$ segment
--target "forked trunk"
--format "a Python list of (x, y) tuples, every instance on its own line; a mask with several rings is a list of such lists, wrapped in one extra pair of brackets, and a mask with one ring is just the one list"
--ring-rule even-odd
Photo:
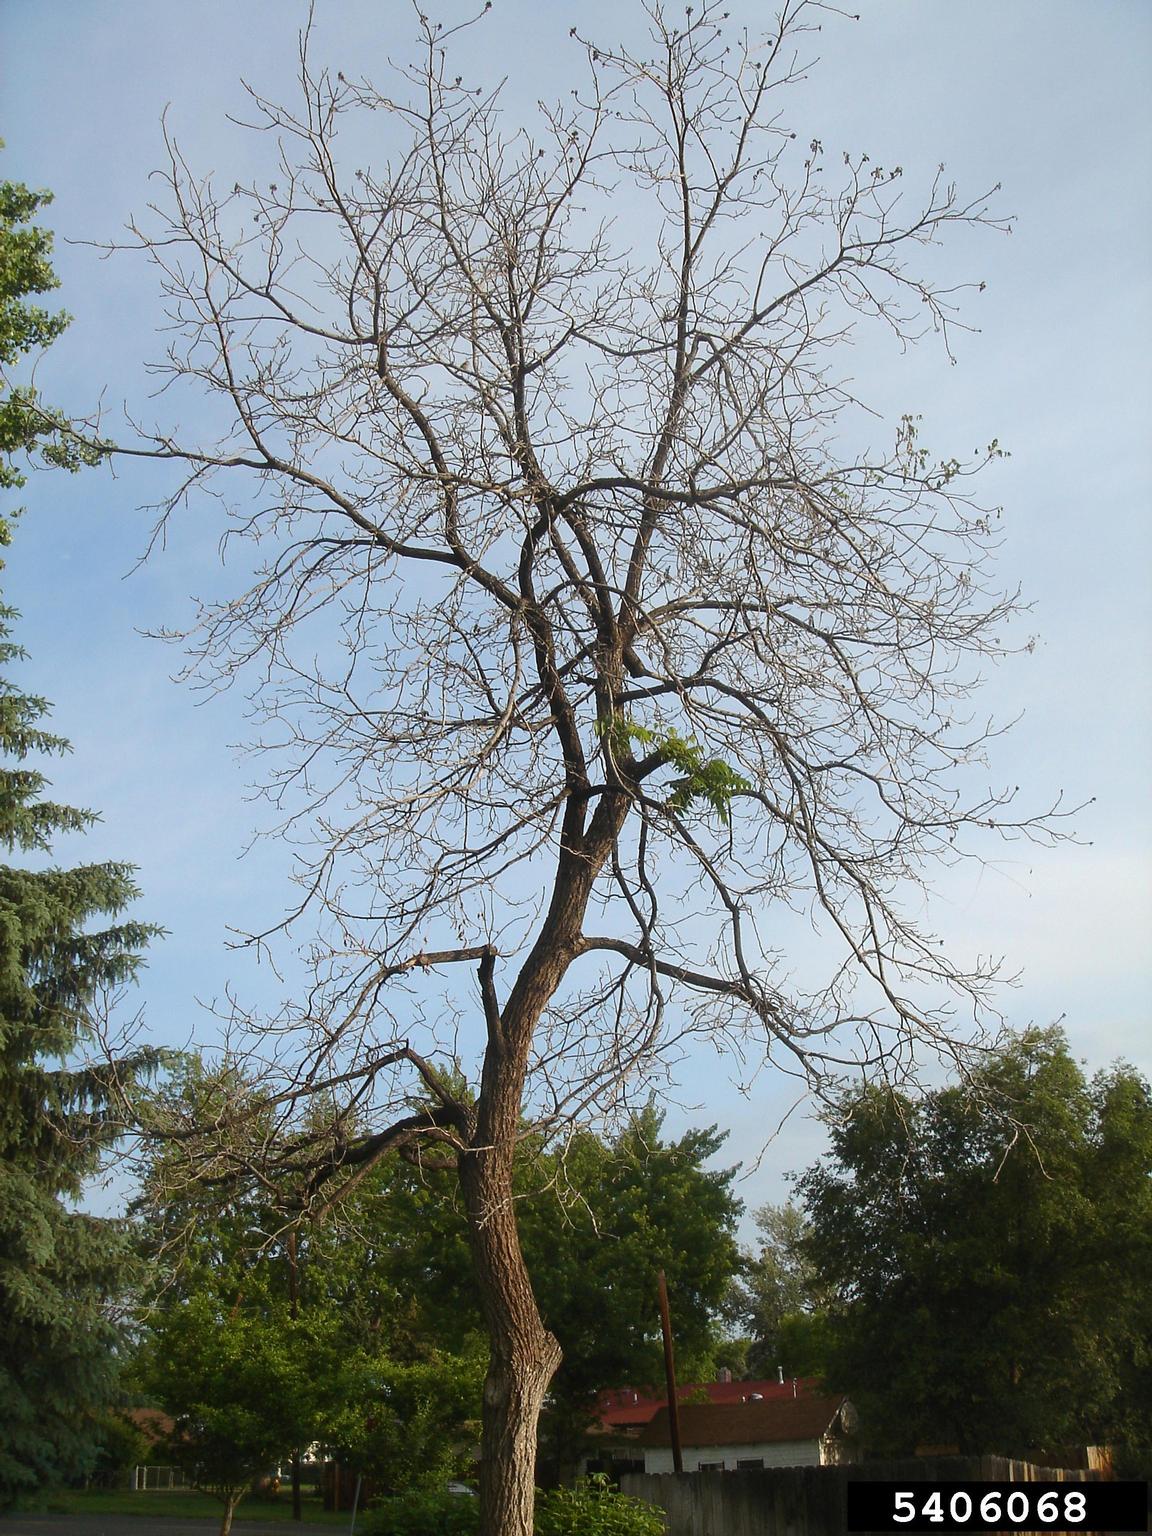
[(229, 1536), (232, 1527), (234, 1511), (238, 1504), (240, 1495), (226, 1497), (223, 1516), (219, 1536)]

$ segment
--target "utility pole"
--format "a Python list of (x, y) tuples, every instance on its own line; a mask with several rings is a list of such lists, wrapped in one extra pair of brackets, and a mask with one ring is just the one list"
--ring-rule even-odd
[[(299, 1301), (297, 1251), (297, 1231), (294, 1226), (288, 1232), (289, 1286), (290, 1316), (294, 1322), (299, 1316)], [(300, 1447), (295, 1447), (292, 1452), (291, 1462), (292, 1517), (294, 1521), (302, 1521), (301, 1468)]]
[(665, 1273), (662, 1268), (658, 1273), (658, 1290), (663, 1342), (669, 1413), (669, 1420), (674, 1472), (679, 1473), (684, 1472), (680, 1432), (674, 1358), (669, 1306)]

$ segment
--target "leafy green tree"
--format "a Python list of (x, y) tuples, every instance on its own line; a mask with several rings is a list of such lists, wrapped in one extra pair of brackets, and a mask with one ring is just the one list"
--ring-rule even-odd
[(1152, 1092), (1147, 1081), (1123, 1065), (1097, 1075), (1090, 1087), (1095, 1133), (1090, 1144), (1086, 1182), (1092, 1208), (1091, 1244), (1097, 1260), (1094, 1294), (1101, 1316), (1113, 1324), (1099, 1335), (1105, 1376), (1116, 1385), (1097, 1421), (1099, 1438), (1115, 1445), (1144, 1449), (1145, 1469), (1152, 1461), (1152, 1329)]
[[(254, 1477), (287, 1459), (296, 1448), (316, 1442), (387, 1494), (438, 1487), (469, 1470), (476, 1441), (485, 1357), (476, 1333), (460, 1348), (439, 1347), (431, 1334), (413, 1330), (411, 1308), (399, 1307), (396, 1328), (389, 1317), (364, 1326), (361, 1313), (344, 1309), (341, 1273), (350, 1270), (353, 1255), (330, 1244), (314, 1244), (302, 1269), (301, 1301), (297, 1310), (281, 1292), (277, 1253), (255, 1260), (251, 1272), (259, 1278), (230, 1300), (226, 1287), (208, 1288), (164, 1310), (149, 1334), (143, 1383), (150, 1396), (178, 1419), (175, 1455), (197, 1481), (233, 1507)], [(248, 1360), (243, 1373), (232, 1368), (241, 1354)], [(215, 1353), (216, 1338), (224, 1340), (222, 1358)]]
[(170, 1450), (196, 1485), (218, 1496), (224, 1508), (220, 1536), (227, 1536), (237, 1504), (254, 1479), (276, 1467), (297, 1446), (322, 1437), (339, 1397), (343, 1370), (338, 1322), (333, 1315), (312, 1309), (296, 1318), (268, 1295), (259, 1272), (252, 1273), (244, 1293), (232, 1295), (225, 1277), (166, 1310), (153, 1324), (142, 1375), (144, 1383), (175, 1421)]
[(98, 1442), (95, 1460), (91, 1474), (91, 1485), (98, 1487), (113, 1487), (120, 1485), (133, 1469), (146, 1461), (153, 1448), (153, 1438), (122, 1412), (112, 1410), (101, 1415), (98, 1421)]
[(743, 1207), (730, 1188), (736, 1170), (708, 1168), (726, 1138), (715, 1127), (691, 1129), (674, 1142), (663, 1139), (663, 1116), (650, 1105), (608, 1142), (590, 1132), (576, 1133), (563, 1153), (546, 1156), (528, 1174), (538, 1186), (534, 1196), (523, 1201), (520, 1235), (541, 1313), (565, 1352), (550, 1389), (550, 1411), (540, 1426), (544, 1452), (562, 1463), (577, 1453), (599, 1388), (626, 1383), (649, 1384), (663, 1382), (662, 1346), (657, 1301), (657, 1274), (665, 1270), (673, 1315), (678, 1367), (683, 1380), (712, 1374), (720, 1311), (739, 1258), (734, 1229)]
[[(144, 1134), (137, 1174), (140, 1189), (130, 1208), (137, 1247), (144, 1261), (149, 1279), (144, 1299), (169, 1305), (203, 1291), (226, 1273), (241, 1284), (247, 1267), (276, 1244), (283, 1253), (282, 1236), (290, 1222), (268, 1186), (250, 1178), (236, 1178), (227, 1137), (214, 1137), (211, 1158), (189, 1164), (184, 1155), (184, 1133), (197, 1119), (213, 1120), (225, 1102), (245, 1102), (251, 1110), (244, 1122), (245, 1137), (267, 1139), (272, 1135), (272, 1119), (253, 1102), (248, 1086), (229, 1064), (208, 1065), (197, 1053), (188, 1052), (170, 1057), (166, 1073), (146, 1097), (139, 1095), (136, 1106)], [(285, 1264), (280, 1284), (285, 1300), (289, 1289)]]
[[(154, 1319), (144, 1347), (146, 1387), (172, 1411), (185, 1400), (189, 1376), (169, 1380), (170, 1336), (222, 1312), (263, 1354), (266, 1389), (227, 1375), (217, 1382), (213, 1361), (192, 1362), (213, 1384), (220, 1413), (242, 1417), (249, 1430), (230, 1461), (214, 1453), (204, 1461), (223, 1497), (246, 1486), (253, 1472), (317, 1439), (384, 1491), (438, 1486), (461, 1471), (476, 1439), (484, 1361), (478, 1333), (463, 1327), (447, 1301), (429, 1307), (424, 1298), (426, 1276), (409, 1258), (410, 1237), (427, 1229), (428, 1189), (386, 1168), (324, 1219), (309, 1219), (302, 1191), (288, 1182), (259, 1183), (231, 1176), (227, 1138), (217, 1138), (199, 1179), (189, 1178), (182, 1159), (181, 1132), (251, 1092), (226, 1065), (211, 1068), (192, 1055), (184, 1059), (152, 1098), (147, 1119), (156, 1133), (135, 1210), (141, 1248), (151, 1269)], [(310, 1382), (300, 1416), (287, 1419), (277, 1398), (291, 1383), (276, 1384), (280, 1358), (260, 1341), (277, 1337), (292, 1332), (302, 1359), (310, 1360)], [(253, 1096), (244, 1132), (276, 1143), (271, 1119)], [(196, 1467), (211, 1424), (186, 1433), (182, 1460)], [(195, 1330), (197, 1343), (211, 1351), (211, 1322)], [(271, 1410), (260, 1424), (261, 1401)]]
[[(714, 1128), (690, 1130), (674, 1142), (663, 1138), (663, 1115), (650, 1105), (608, 1140), (590, 1131), (575, 1132), (561, 1149), (541, 1150), (529, 1137), (522, 1145), (516, 1182), (521, 1240), (538, 1306), (564, 1351), (563, 1363), (551, 1383), (548, 1412), (541, 1424), (541, 1455), (550, 1465), (565, 1466), (577, 1457), (600, 1387), (627, 1382), (646, 1385), (664, 1380), (655, 1277), (665, 1270), (674, 1313), (678, 1364), (684, 1377), (712, 1371), (720, 1341), (717, 1322), (739, 1258), (734, 1231), (742, 1206), (730, 1189), (735, 1170), (709, 1168), (725, 1137)], [(463, 1215), (445, 1173), (392, 1160), (364, 1184), (348, 1216), (370, 1243), (374, 1279), (387, 1275), (399, 1298), (420, 1298), (412, 1324), (416, 1337), (422, 1329), (467, 1353), (481, 1328)]]
[[(672, 1302), (681, 1375), (711, 1374), (721, 1342), (717, 1323), (739, 1257), (734, 1231), (742, 1206), (730, 1189), (735, 1170), (709, 1167), (725, 1140), (715, 1128), (691, 1130), (676, 1140), (664, 1139), (662, 1115), (649, 1105), (609, 1140), (588, 1131), (575, 1133), (562, 1149), (543, 1150), (529, 1137), (522, 1145), (517, 1177), (521, 1235), (539, 1307), (564, 1348), (564, 1363), (552, 1382), (549, 1411), (542, 1429), (542, 1456), (559, 1469), (577, 1457), (601, 1386), (658, 1383), (663, 1371), (656, 1294), (656, 1272), (665, 1269)], [(466, 1224), (449, 1172), (428, 1162), (390, 1158), (378, 1164), (322, 1223), (299, 1222), (297, 1254), (300, 1309), (334, 1308), (345, 1329), (346, 1357), (359, 1363), (345, 1379), (345, 1413), (331, 1433), (351, 1461), (391, 1490), (435, 1482), (454, 1470), (479, 1410), (483, 1331), (471, 1269)], [(163, 1278), (166, 1306), (230, 1263), (263, 1265), (281, 1303), (287, 1298), (284, 1229), (289, 1217), (249, 1186), (192, 1184), (181, 1174), (182, 1144), (172, 1143), (173, 1157), (159, 1150), (146, 1189), (146, 1230), (152, 1255), (180, 1252), (183, 1265)], [(211, 1119), (218, 1100), (243, 1098), (236, 1087), (192, 1062), (166, 1089), (170, 1132)], [(211, 1176), (225, 1178), (229, 1153), (223, 1137), (208, 1146)]]
[(798, 1185), (811, 1227), (804, 1251), (834, 1290), (829, 1351), (829, 1378), (856, 1399), (876, 1447), (903, 1452), (924, 1441), (956, 1443), (962, 1451), (1012, 1452), (1126, 1436), (1139, 1442), (1152, 1428), (1148, 1380), (1152, 1141), (1152, 1095), (1145, 1080), (1122, 1065), (1088, 1083), (1058, 1030), (1034, 1030), (1022, 1035), (963, 1090), (951, 1086), (914, 1099), (871, 1087), (857, 1093), (831, 1127), (832, 1150)]
[[(0, 680), (0, 840), (7, 854), (32, 855), (36, 868), (0, 864), (0, 1405), (0, 1501), (91, 1467), (99, 1437), (99, 1411), (113, 1400), (119, 1330), (110, 1308), (129, 1274), (130, 1250), (120, 1227), (71, 1208), (117, 1133), (116, 1094), (156, 1062), (155, 1053), (137, 1052), (116, 1062), (85, 1063), (82, 1052), (102, 1027), (110, 999), (140, 968), (140, 951), (158, 930), (121, 916), (138, 894), (130, 866), (110, 862), (63, 869), (47, 864), (55, 836), (85, 831), (96, 817), (45, 798), (49, 782), (28, 760), (67, 752), (69, 743), (41, 726), (49, 706), (4, 675)], [(70, 445), (63, 418), (42, 406), (33, 389), (11, 382), (10, 369), (24, 354), (55, 339), (67, 321), (24, 300), (56, 285), (48, 263), (50, 236), (25, 222), (47, 197), (3, 182), (0, 201), (0, 489), (24, 484), (12, 455), (37, 449), (48, 462), (74, 469), (93, 456)], [(24, 655), (10, 637), (15, 611), (0, 605), (0, 668), (8, 669)], [(9, 543), (11, 510), (0, 516), (0, 543)]]
[(362, 1340), (355, 1370), (346, 1372), (342, 1411), (334, 1416), (329, 1432), (329, 1442), (341, 1460), (369, 1477), (378, 1491), (391, 1494), (444, 1488), (448, 1481), (474, 1473), (474, 1448), (478, 1440), (480, 1399), (486, 1359), (479, 1332), (473, 1333), (462, 1350), (438, 1349), (428, 1340), (418, 1349), (393, 1348), (391, 1354)]
[(824, 1314), (830, 1294), (803, 1244), (809, 1230), (804, 1214), (793, 1202), (778, 1205), (766, 1204), (754, 1214), (761, 1241), (757, 1252), (747, 1258), (729, 1304), (732, 1314), (749, 1329), (751, 1340), (747, 1355), (747, 1368), (752, 1376), (768, 1376), (781, 1367), (787, 1375), (822, 1375), (827, 1327)]

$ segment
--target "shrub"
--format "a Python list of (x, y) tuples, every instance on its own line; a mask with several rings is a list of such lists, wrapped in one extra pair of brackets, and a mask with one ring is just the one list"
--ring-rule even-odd
[(627, 1496), (615, 1489), (601, 1473), (577, 1484), (574, 1489), (559, 1489), (536, 1497), (535, 1536), (664, 1536), (665, 1526), (663, 1512), (654, 1506)]
[(370, 1509), (357, 1523), (358, 1536), (475, 1536), (479, 1529), (479, 1504), (475, 1498), (443, 1492), (412, 1492), (385, 1499)]
[(98, 1416), (95, 1421), (97, 1434), (95, 1459), (91, 1474), (91, 1485), (100, 1488), (113, 1488), (126, 1481), (131, 1468), (145, 1461), (151, 1450), (150, 1440), (140, 1427), (117, 1411), (109, 1411)]
[[(665, 1536), (662, 1511), (618, 1492), (600, 1475), (578, 1484), (576, 1488), (537, 1494), (534, 1536)], [(386, 1499), (368, 1511), (358, 1525), (359, 1536), (475, 1536), (479, 1528), (479, 1505), (476, 1499), (445, 1493), (411, 1493)]]

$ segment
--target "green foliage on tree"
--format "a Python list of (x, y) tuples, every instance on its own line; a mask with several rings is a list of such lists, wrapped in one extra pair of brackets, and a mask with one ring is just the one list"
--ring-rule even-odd
[[(198, 1181), (187, 1176), (180, 1131), (187, 1125), (209, 1123), (224, 1102), (249, 1104), (240, 1136), (274, 1141), (273, 1124), (255, 1089), (225, 1066), (212, 1068), (189, 1056), (154, 1096), (147, 1116), (157, 1134), (135, 1211), (141, 1246), (154, 1275), (152, 1317), (143, 1348), (142, 1386), (180, 1420), (183, 1443), (179, 1459), (226, 1500), (270, 1466), (315, 1440), (386, 1492), (440, 1486), (466, 1464), (475, 1440), (485, 1359), (479, 1339), (425, 1306), (420, 1278), (400, 1256), (423, 1224), (419, 1183), (382, 1171), (324, 1219), (311, 1220), (292, 1181), (262, 1183), (229, 1177), (231, 1145), (226, 1130), (213, 1137), (211, 1158)], [(218, 1370), (211, 1345), (218, 1324), (247, 1338), (258, 1362), (252, 1379)], [(212, 1420), (193, 1412), (197, 1380), (211, 1384), (230, 1456), (204, 1453), (217, 1444)], [(279, 1343), (289, 1337), (308, 1383), (303, 1391), (286, 1367)], [(182, 1365), (169, 1348), (173, 1334), (185, 1341)]]
[[(120, 1227), (70, 1208), (116, 1135), (115, 1094), (156, 1063), (149, 1051), (94, 1064), (84, 1061), (118, 989), (133, 979), (141, 963), (140, 952), (158, 930), (121, 916), (138, 894), (129, 865), (108, 862), (61, 869), (47, 863), (56, 837), (88, 829), (95, 815), (47, 799), (48, 781), (34, 761), (67, 752), (68, 742), (42, 727), (49, 705), (21, 689), (9, 672), (25, 653), (10, 639), (15, 612), (0, 605), (0, 842), (8, 855), (30, 855), (36, 867), (0, 866), (0, 1505), (35, 1487), (77, 1475), (91, 1466), (99, 1436), (98, 1413), (113, 1399), (118, 1329), (111, 1308), (126, 1283), (131, 1253)], [(11, 455), (37, 448), (48, 462), (74, 469), (93, 456), (70, 447), (62, 418), (42, 408), (34, 391), (11, 383), (10, 369), (23, 355), (57, 337), (67, 321), (24, 300), (56, 285), (47, 260), (50, 238), (25, 222), (47, 196), (0, 183), (0, 488), (24, 483)], [(0, 514), (0, 542), (9, 542), (11, 512)]]
[(653, 1384), (663, 1381), (662, 1347), (657, 1302), (657, 1273), (663, 1268), (667, 1279), (681, 1379), (712, 1374), (718, 1314), (738, 1261), (735, 1227), (743, 1206), (730, 1190), (735, 1169), (708, 1168), (726, 1138), (714, 1128), (690, 1130), (674, 1142), (663, 1139), (663, 1115), (649, 1105), (608, 1142), (589, 1132), (577, 1133), (562, 1152), (550, 1154), (525, 1173), (536, 1182), (536, 1193), (522, 1203), (521, 1238), (541, 1313), (564, 1349), (564, 1359), (551, 1385), (551, 1410), (541, 1423), (541, 1441), (559, 1462), (578, 1452), (597, 1390), (607, 1386)]
[(477, 1334), (459, 1351), (439, 1349), (428, 1339), (415, 1351), (362, 1340), (354, 1369), (345, 1371), (346, 1386), (340, 1408), (333, 1416), (326, 1435), (339, 1460), (369, 1477), (376, 1489), (394, 1492), (443, 1488), (449, 1481), (474, 1473), (474, 1448), (478, 1440), (480, 1399), (487, 1355)]
[[(281, 1183), (275, 1201), (264, 1188), (229, 1179), (230, 1135), (275, 1142), (255, 1095), (248, 1116), (237, 1109), (252, 1092), (191, 1060), (165, 1087), (151, 1117), (173, 1140), (159, 1141), (138, 1214), (160, 1287), (160, 1313), (230, 1272), (235, 1292), (245, 1290), (244, 1273), (259, 1267), (264, 1291), (282, 1308), (288, 1303), (287, 1230), (295, 1231), (300, 1315), (314, 1308), (338, 1318), (342, 1331), (341, 1404), (329, 1417), (324, 1436), (384, 1491), (435, 1486), (464, 1471), (476, 1438), (485, 1348), (464, 1223), (449, 1170), (392, 1157), (383, 1160), (320, 1222), (301, 1215), (300, 1193)], [(645, 1385), (663, 1380), (655, 1276), (666, 1270), (682, 1377), (712, 1372), (719, 1343), (717, 1319), (739, 1258), (733, 1231), (742, 1207), (730, 1189), (735, 1170), (709, 1168), (725, 1138), (713, 1128), (665, 1140), (662, 1115), (649, 1106), (609, 1139), (581, 1130), (558, 1149), (545, 1150), (529, 1138), (522, 1148), (517, 1179), (521, 1235), (540, 1308), (566, 1351), (541, 1432), (545, 1459), (569, 1465), (579, 1453), (599, 1388), (628, 1382)], [(184, 1128), (212, 1122), (218, 1104), (233, 1105), (230, 1123), (211, 1138), (202, 1172), (219, 1183), (194, 1181), (185, 1166)], [(165, 1268), (164, 1255), (180, 1255), (179, 1267)]]
[(811, 1228), (804, 1252), (834, 1291), (828, 1361), (830, 1381), (852, 1394), (874, 1447), (903, 1453), (921, 1442), (956, 1443), (963, 1452), (1012, 1452), (1125, 1439), (1137, 1444), (1152, 1441), (1152, 1091), (1135, 1070), (1119, 1065), (1087, 1082), (1058, 1029), (1024, 1033), (965, 1089), (949, 1087), (912, 1099), (873, 1087), (860, 1091), (831, 1126), (832, 1150), (798, 1185)]
[[(68, 327), (69, 316), (28, 302), (28, 295), (41, 295), (59, 287), (50, 262), (52, 234), (29, 222), (38, 211), (50, 203), (52, 194), (7, 181), (0, 182), (0, 489), (20, 488), (26, 481), (13, 456), (36, 451), (45, 463), (71, 470), (99, 461), (101, 449), (73, 434), (65, 416), (45, 405), (32, 385), (14, 379), (12, 370), (24, 357), (51, 344)], [(0, 544), (9, 542), (11, 509), (0, 520)]]
[(750, 1333), (746, 1359), (747, 1373), (753, 1377), (769, 1377), (782, 1368), (786, 1376), (822, 1376), (827, 1344), (826, 1309), (830, 1294), (803, 1244), (809, 1230), (804, 1214), (793, 1202), (778, 1206), (767, 1204), (754, 1213), (760, 1240), (758, 1251), (747, 1258), (729, 1304), (731, 1313)]
[(91, 1486), (99, 1487), (122, 1487), (134, 1468), (144, 1463), (152, 1452), (153, 1440), (141, 1427), (119, 1411), (111, 1410), (99, 1416), (96, 1427), (98, 1437), (95, 1460), (90, 1475)]
[(225, 1278), (166, 1309), (151, 1328), (142, 1382), (175, 1421), (169, 1452), (197, 1486), (217, 1496), (223, 1504), (222, 1536), (227, 1536), (235, 1506), (256, 1477), (271, 1471), (297, 1447), (322, 1436), (333, 1402), (338, 1399), (343, 1369), (338, 1324), (332, 1314), (310, 1309), (296, 1318), (269, 1296), (258, 1269), (247, 1277), (247, 1292), (229, 1295)]
[(657, 730), (642, 725), (625, 715), (616, 715), (608, 728), (600, 728), (597, 733), (617, 751), (630, 754), (633, 745), (645, 749), (644, 767), (673, 767), (681, 774), (666, 787), (665, 807), (671, 811), (685, 814), (700, 801), (726, 825), (730, 825), (732, 797), (751, 788), (751, 783), (720, 758), (707, 759), (699, 742), (670, 728)]
[[(561, 1342), (565, 1358), (550, 1386), (549, 1409), (539, 1427), (543, 1459), (563, 1465), (575, 1460), (592, 1417), (596, 1392), (607, 1385), (660, 1383), (664, 1374), (655, 1277), (665, 1269), (674, 1318), (678, 1362), (683, 1379), (712, 1372), (719, 1340), (717, 1320), (739, 1259), (734, 1230), (742, 1208), (731, 1188), (735, 1170), (708, 1168), (725, 1139), (715, 1128), (691, 1130), (674, 1142), (663, 1138), (663, 1115), (649, 1106), (608, 1140), (589, 1130), (574, 1132), (562, 1147), (544, 1150), (529, 1140), (522, 1146), (517, 1178), (520, 1236), (535, 1295), (546, 1324)], [(373, 1243), (374, 1271), (391, 1275), (398, 1297), (421, 1297), (419, 1325), (464, 1351), (482, 1327), (469, 1260), (465, 1225), (446, 1175), (392, 1161), (362, 1196), (357, 1224)]]

